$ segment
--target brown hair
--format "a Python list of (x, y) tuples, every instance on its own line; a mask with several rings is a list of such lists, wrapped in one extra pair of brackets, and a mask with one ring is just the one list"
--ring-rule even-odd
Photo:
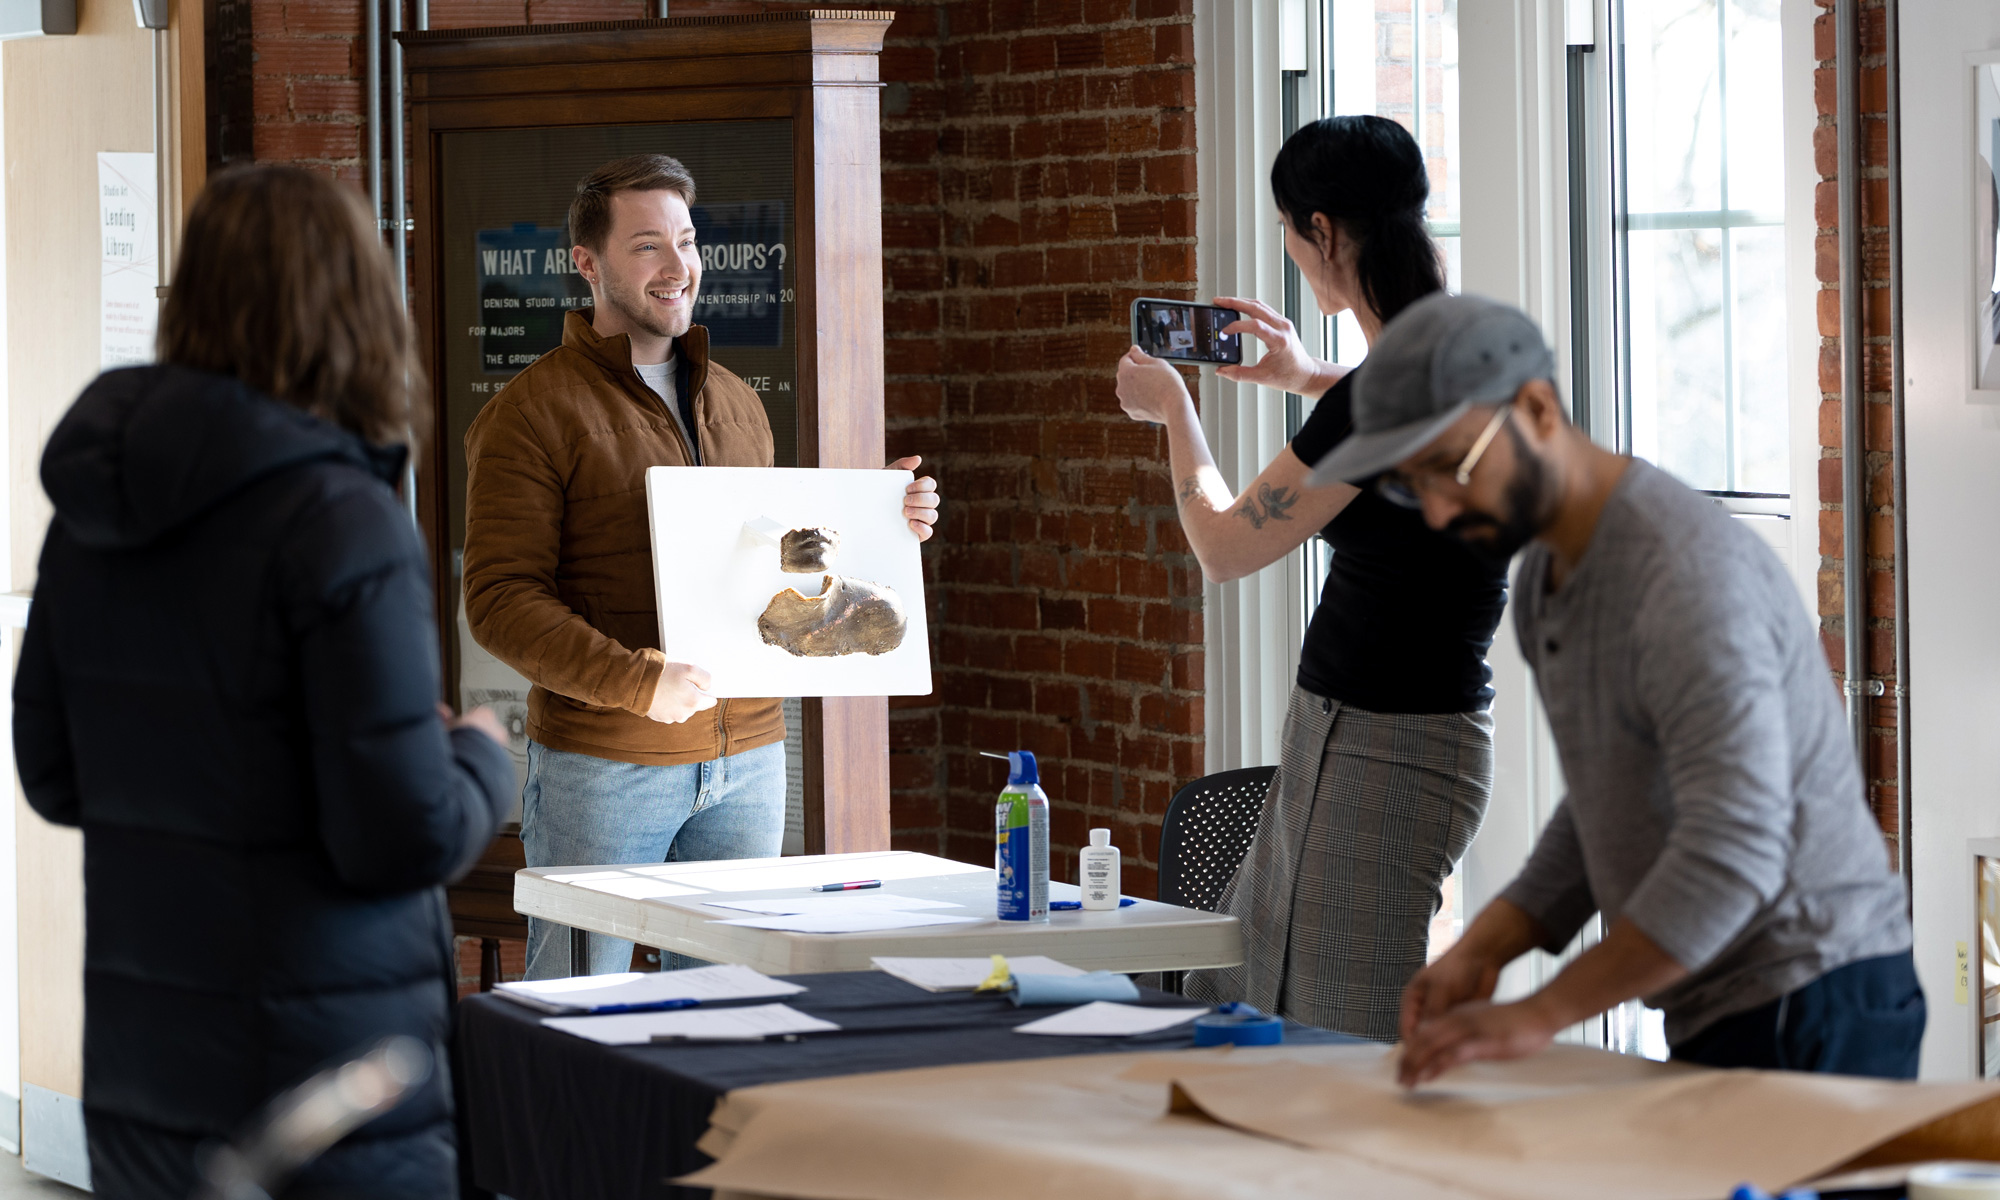
[(325, 176), (290, 166), (252, 165), (217, 173), (197, 198), (189, 214), (179, 258), (159, 319), (158, 350), (161, 361), (231, 375), (245, 384), (379, 444), (417, 440), (426, 429), (428, 408), (414, 401), (425, 389), (412, 331), (390, 258), (359, 194)]
[(571, 246), (580, 245), (600, 254), (610, 230), (610, 200), (619, 192), (664, 190), (674, 192), (690, 207), (695, 203), (695, 185), (692, 175), (679, 160), (665, 154), (639, 154), (616, 160), (595, 169), (579, 181), (568, 215), (568, 228)]

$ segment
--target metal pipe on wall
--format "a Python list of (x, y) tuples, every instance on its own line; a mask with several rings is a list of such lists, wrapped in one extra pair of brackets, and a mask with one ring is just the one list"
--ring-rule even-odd
[(378, 228), (382, 217), (383, 191), (381, 172), (382, 156), (381, 46), (382, 42), (380, 0), (368, 0), (366, 7), (365, 34), (366, 150), (364, 163), (367, 186)]
[(1909, 903), (1913, 905), (1910, 689), (1910, 622), (1908, 566), (1907, 460), (1905, 430), (1905, 393), (1901, 216), (1901, 148), (1900, 129), (1899, 0), (1885, 0), (1886, 119), (1891, 345), (1892, 475), (1895, 641), (1896, 771), (1898, 806), (1897, 839), (1898, 865)]
[(1838, 174), (1838, 239), (1842, 436), (1842, 500), (1845, 690), (1851, 734), (1865, 780), (1868, 768), (1868, 676), (1866, 652), (1866, 444), (1863, 354), (1865, 285), (1861, 225), (1861, 137), (1859, 109), (1859, 0), (1838, 0), (1835, 11), (1836, 43)]
[(153, 153), (155, 158), (156, 262), (156, 300), (165, 301), (171, 276), (174, 226), (173, 217), (174, 186), (172, 60), (168, 36), (171, 20), (171, 0), (134, 0), (133, 6), (136, 23), (151, 33), (152, 82)]
[(388, 40), (389, 70), (388, 106), (388, 151), (390, 158), (389, 227), (399, 289), (407, 305), (407, 216), (403, 57), (401, 43), (395, 36), (403, 27), (403, 0), (388, 0), (389, 8)]
[(151, 30), (153, 55), (154, 87), (153, 107), (156, 180), (156, 296), (163, 301), (172, 276), (174, 225), (174, 164), (172, 127), (171, 56), (167, 30), (164, 24)]
[[(370, 194), (379, 229), (388, 232), (389, 251), (393, 259), (399, 295), (408, 304), (406, 190), (402, 50), (394, 35), (402, 29), (402, 0), (367, 0), (368, 156), (367, 168)], [(385, 1), (389, 7), (387, 50), (390, 58), (388, 109), (389, 128), (386, 148), (389, 155), (388, 215), (384, 217), (383, 160), (384, 155), (382, 76), (383, 36), (382, 7)], [(405, 462), (401, 493), (412, 523), (421, 527), (418, 509), (415, 457), (413, 453)], [(416, 0), (419, 28), (428, 26), (428, 9), (423, 0)]]

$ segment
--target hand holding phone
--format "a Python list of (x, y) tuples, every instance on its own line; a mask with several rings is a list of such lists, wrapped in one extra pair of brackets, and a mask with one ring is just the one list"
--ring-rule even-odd
[(1134, 345), (1118, 361), (1116, 393), (1122, 410), (1132, 419), (1157, 425), (1164, 424), (1177, 412), (1192, 412), (1193, 404), (1179, 371), (1168, 360), (1152, 357)]
[(1131, 305), (1132, 342), (1150, 356), (1171, 361), (1217, 364), (1240, 364), (1243, 358), (1240, 333), (1222, 333), (1223, 328), (1239, 320), (1240, 314), (1233, 309), (1158, 298), (1138, 298)]
[(1305, 350), (1291, 321), (1271, 307), (1253, 299), (1218, 297), (1218, 302), (1241, 312), (1241, 319), (1234, 323), (1233, 333), (1248, 332), (1262, 343), (1262, 351), (1255, 366), (1234, 365), (1222, 368), (1217, 374), (1230, 380), (1270, 387), (1276, 390), (1312, 397), (1326, 390), (1339, 377), (1322, 378), (1321, 370), (1325, 365), (1314, 360)]

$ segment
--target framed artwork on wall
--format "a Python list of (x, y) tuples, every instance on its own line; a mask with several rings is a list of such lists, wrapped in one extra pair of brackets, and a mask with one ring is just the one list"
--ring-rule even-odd
[(1968, 54), (1970, 141), (1968, 151), (1971, 251), (1969, 402), (2000, 404), (2000, 51)]

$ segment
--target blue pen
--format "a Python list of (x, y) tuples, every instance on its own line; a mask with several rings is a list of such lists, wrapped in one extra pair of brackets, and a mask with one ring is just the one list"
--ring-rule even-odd
[(650, 1002), (611, 1005), (592, 1008), (583, 1011), (588, 1015), (604, 1015), (626, 1013), (675, 1010), (696, 1007), (700, 1003), (698, 999), (690, 998), (679, 998)]
[[(1065, 911), (1080, 910), (1082, 906), (1080, 901), (1052, 901), (1049, 905), (1050, 911)], [(1126, 907), (1134, 905), (1136, 901), (1129, 897), (1121, 897), (1119, 907)]]

